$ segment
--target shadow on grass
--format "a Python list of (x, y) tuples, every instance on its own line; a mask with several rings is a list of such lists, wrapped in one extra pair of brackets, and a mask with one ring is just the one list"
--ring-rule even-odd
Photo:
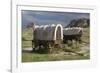
[(32, 50), (22, 50), (23, 53), (30, 53), (43, 54), (49, 54), (49, 52), (50, 54), (49, 49), (40, 48), (42, 49)]

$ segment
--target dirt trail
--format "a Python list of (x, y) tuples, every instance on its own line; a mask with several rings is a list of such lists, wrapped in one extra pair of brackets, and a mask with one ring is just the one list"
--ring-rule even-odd
[(87, 45), (80, 48), (81, 50), (77, 53), (83, 53), (85, 55), (83, 56), (89, 55), (90, 48), (89, 45)]
[(32, 50), (31, 46), (30, 48), (24, 48), (21, 50), (28, 51), (32, 51)]

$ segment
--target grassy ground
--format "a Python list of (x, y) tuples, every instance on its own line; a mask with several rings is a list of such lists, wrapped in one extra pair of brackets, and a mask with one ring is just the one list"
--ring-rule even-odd
[(32, 38), (33, 40), (32, 33), (32, 28), (31, 28), (24, 30), (22, 33), (22, 48), (25, 48), (32, 47)]
[(22, 62), (33, 62), (46, 61), (55, 61), (68, 60), (82, 60), (89, 59), (89, 56), (84, 56), (76, 55), (72, 55), (68, 54), (70, 55), (66, 54), (45, 54), (31, 53), (24, 53), (26, 52), (22, 53)]
[[(87, 54), (89, 55), (83, 56), (72, 53), (65, 52), (66, 49), (65, 48), (73, 50), (77, 52), (78, 50), (79, 52), (81, 48), (85, 47), (89, 48), (90, 41), (89, 37), (90, 39), (90, 34), (89, 36), (90, 32), (90, 28), (84, 28), (83, 31), (82, 39), (82, 43), (78, 43), (77, 46), (75, 44), (71, 44), (71, 46), (69, 42), (69, 44), (62, 44), (64, 45), (64, 49), (62, 50), (58, 50), (59, 53), (46, 54), (46, 53), (41, 54), (39, 53), (26, 52), (22, 52), (22, 62), (31, 62), (46, 61), (57, 61), (60, 60), (58, 61), (63, 60), (78, 60), (89, 59), (90, 58), (89, 53), (88, 51)], [(32, 46), (31, 47), (32, 42), (29, 40), (32, 40), (32, 29), (31, 28), (26, 30), (25, 30), (22, 35), (22, 46), (23, 50), (25, 48), (31, 48)]]

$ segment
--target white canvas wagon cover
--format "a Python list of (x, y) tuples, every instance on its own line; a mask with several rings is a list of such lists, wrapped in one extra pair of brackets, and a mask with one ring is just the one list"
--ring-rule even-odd
[(66, 35), (76, 35), (80, 33), (81, 31), (82, 33), (82, 28), (78, 27), (73, 27), (71, 28), (64, 28), (63, 30), (63, 34)]
[(47, 40), (48, 41), (60, 39), (63, 40), (63, 28), (61, 24), (56, 24), (58, 25), (51, 24), (53, 25), (47, 25), (35, 26), (34, 35), (34, 39), (37, 40)]

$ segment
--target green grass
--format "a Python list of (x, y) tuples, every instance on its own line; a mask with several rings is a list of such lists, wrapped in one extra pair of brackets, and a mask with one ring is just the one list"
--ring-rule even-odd
[(68, 60), (84, 60), (89, 59), (89, 56), (85, 56), (73, 55), (67, 55), (53, 54), (43, 54), (29, 53), (24, 53), (26, 52), (22, 53), (22, 62), (34, 62), (47, 61), (55, 61)]
[(22, 48), (27, 48), (32, 47), (32, 41), (22, 41)]
[(22, 33), (22, 48), (25, 48), (32, 47), (32, 39), (33, 39), (32, 35), (33, 37), (32, 32), (32, 28), (31, 28), (24, 30)]
[(32, 33), (32, 28), (28, 28), (28, 29), (23, 30), (22, 34), (22, 38), (24, 38), (26, 40), (32, 40), (33, 36), (32, 38), (33, 34)]
[(90, 28), (83, 28), (83, 33), (82, 38), (81, 38), (83, 43), (85, 43), (89, 44), (90, 42)]

